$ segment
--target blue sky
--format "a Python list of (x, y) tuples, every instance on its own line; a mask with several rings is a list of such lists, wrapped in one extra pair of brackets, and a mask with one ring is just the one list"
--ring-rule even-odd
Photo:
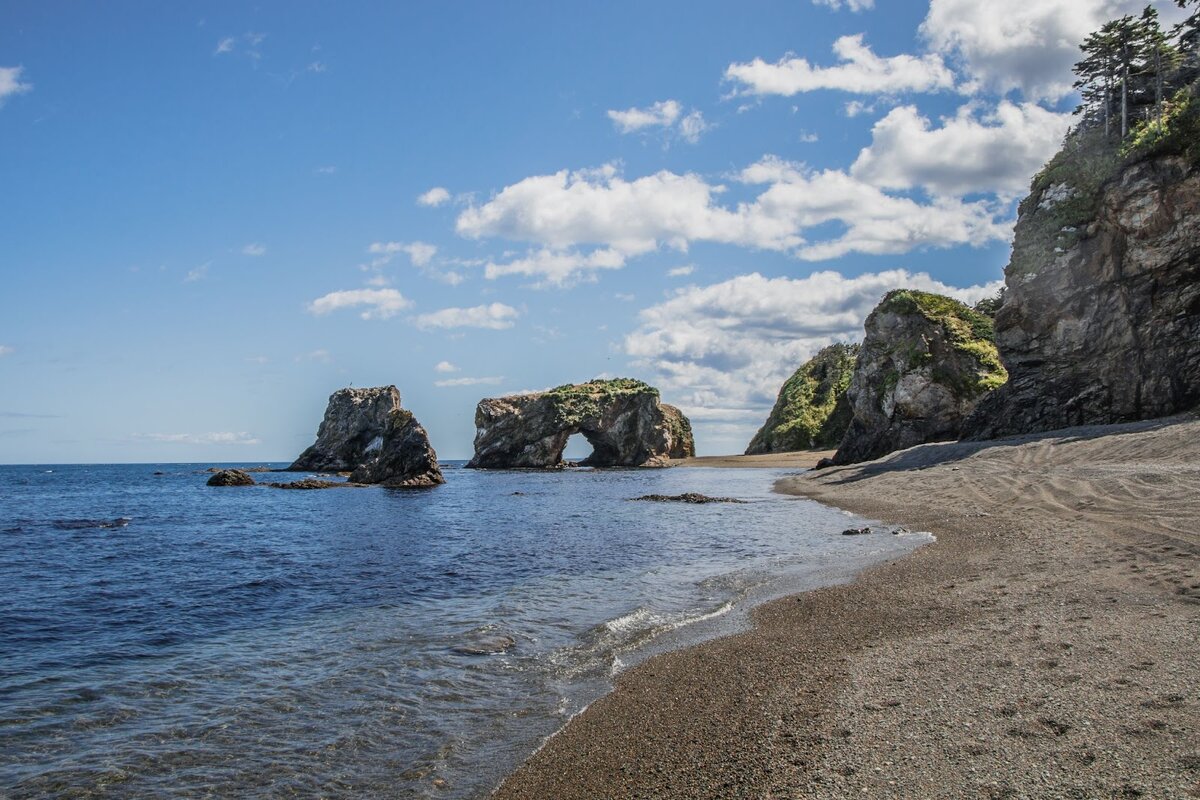
[(311, 442), (329, 394), (339, 387), (396, 384), (445, 459), (469, 457), (478, 399), (606, 375), (645, 378), (693, 417), (701, 453), (739, 452), (764, 418), (781, 381), (820, 345), (861, 337), (861, 321), (885, 290), (902, 284), (943, 291), (971, 300), (995, 291), (1006, 259), (1016, 201), (1070, 124), (1072, 44), (1105, 20), (1141, 6), (1119, 0), (1037, 0), (1015, 9), (964, 0), (917, 3), (826, 2), (497, 3), (158, 3), (154, 2), (7, 4), (0, 17), (0, 463), (288, 460)]

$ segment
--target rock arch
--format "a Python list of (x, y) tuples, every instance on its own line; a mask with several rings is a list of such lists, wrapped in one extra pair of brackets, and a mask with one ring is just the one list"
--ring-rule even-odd
[(467, 466), (475, 468), (546, 468), (563, 466), (563, 451), (573, 433), (582, 434), (593, 448), (593, 454), (582, 463), (591, 466), (666, 466), (668, 459), (693, 456), (694, 450), (690, 422), (677, 408), (661, 403), (658, 390), (638, 380), (613, 379), (561, 386), (546, 392), (485, 399), (479, 402), (475, 418), (477, 431), (474, 456)]

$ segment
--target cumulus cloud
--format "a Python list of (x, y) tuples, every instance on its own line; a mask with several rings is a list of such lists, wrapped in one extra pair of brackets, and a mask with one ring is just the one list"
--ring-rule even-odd
[(157, 433), (133, 434), (134, 438), (158, 442), (197, 445), (254, 445), (262, 443), (260, 439), (247, 432), (212, 432), (208, 433)]
[(1028, 100), (1057, 100), (1072, 92), (1072, 66), (1080, 57), (1079, 44), (1106, 21), (1127, 14), (1137, 14), (1145, 4), (1145, 0), (1029, 0), (1019, 3), (988, 3), (975, 0), (931, 0), (929, 10), (920, 30), (931, 49), (954, 59), (972, 81), (970, 89), (987, 88), (1001, 93), (1018, 88)]
[(450, 362), (446, 361), (440, 361), (434, 368), (436, 372), (445, 374), (454, 373), (460, 371), (459, 368)]
[(658, 384), (670, 392), (692, 419), (735, 421), (750, 414), (761, 423), (782, 382), (816, 351), (830, 343), (861, 340), (864, 318), (888, 290), (906, 287), (941, 293), (971, 303), (997, 292), (1001, 282), (964, 288), (952, 287), (923, 274), (899, 269), (848, 277), (832, 271), (821, 271), (802, 279), (768, 278), (754, 272), (708, 286), (684, 288), (665, 301), (640, 312), (640, 327), (625, 337), (623, 347), (637, 366), (657, 375)]
[(471, 327), (498, 330), (510, 328), (514, 325), (514, 320), (520, 315), (516, 308), (500, 303), (496, 302), (468, 308), (453, 307), (416, 316), (413, 321), (416, 326), (423, 329), (444, 329), (464, 327)]
[(196, 282), (205, 279), (207, 276), (211, 262), (207, 262), (199, 265), (188, 271), (184, 278), (184, 282)]
[(0, 67), (0, 107), (8, 97), (27, 92), (32, 90), (32, 84), (22, 81), (23, 66)]
[(368, 249), (369, 253), (379, 255), (391, 256), (397, 253), (406, 253), (415, 267), (426, 267), (437, 253), (437, 246), (423, 242), (417, 241), (412, 243), (398, 242), (380, 242), (372, 243)]
[(255, 257), (264, 255), (267, 251), (267, 249), (264, 245), (256, 243), (249, 243), (242, 248), (241, 252), (246, 255)]
[(873, 125), (871, 145), (861, 151), (850, 172), (855, 177), (882, 188), (905, 189), (920, 186), (935, 194), (959, 195), (977, 192), (1020, 193), (1027, 189), (1030, 179), (1057, 150), (1072, 120), (1071, 114), (1050, 112), (1033, 103), (1016, 104), (1004, 101), (994, 110), (980, 117), (974, 105), (963, 105), (954, 117), (943, 119), (939, 127), (931, 127), (930, 121), (913, 106), (900, 106)]
[[(539, 276), (552, 285), (568, 285), (579, 276), (621, 267), (627, 257), (647, 253), (664, 245), (685, 252), (692, 242), (712, 242), (787, 252), (807, 261), (834, 258), (853, 252), (877, 254), (900, 253), (921, 247), (947, 247), (962, 244), (980, 245), (1010, 237), (1010, 225), (996, 222), (994, 208), (987, 203), (937, 197), (931, 204), (889, 194), (840, 170), (811, 171), (800, 165), (768, 156), (737, 175), (737, 181), (747, 186), (766, 186), (752, 201), (722, 206), (716, 199), (728, 189), (693, 174), (679, 175), (666, 171), (628, 181), (611, 165), (598, 169), (529, 177), (507, 187), (484, 205), (467, 207), (456, 220), (457, 232), (470, 238), (495, 237), (532, 243), (543, 248), (507, 264), (488, 264), (487, 277), (515, 274)], [(831, 222), (841, 223), (841, 232), (818, 231), (823, 239), (808, 241), (814, 229)], [(578, 249), (588, 245), (597, 247), (589, 253)]]
[(814, 5), (825, 6), (835, 10), (840, 10), (843, 6), (853, 12), (857, 13), (874, 7), (874, 0), (813, 0)]
[(474, 378), (468, 377), (440, 380), (434, 382), (434, 385), (441, 388), (452, 387), (459, 387), (481, 385), (493, 385), (501, 383), (504, 379), (503, 375), (492, 377), (478, 377)]
[(362, 289), (337, 291), (329, 293), (311, 302), (308, 306), (308, 311), (314, 315), (321, 316), (343, 308), (366, 307), (360, 315), (363, 320), (390, 318), (413, 304), (396, 289), (379, 289)]
[(691, 275), (695, 270), (694, 265), (686, 265), (670, 269), (667, 273), (669, 277), (685, 277)]
[(670, 127), (677, 121), (682, 113), (682, 107), (678, 101), (674, 100), (658, 101), (645, 108), (632, 108), (625, 110), (607, 110), (607, 115), (621, 133), (629, 133), (652, 127)]
[(419, 205), (430, 207), (437, 207), (449, 201), (451, 196), (448, 190), (442, 187), (433, 187), (424, 193), (418, 196), (417, 201)]
[(792, 96), (798, 93), (829, 89), (861, 94), (880, 94), (906, 92), (925, 92), (954, 88), (954, 76), (939, 54), (933, 53), (917, 56), (905, 54), (885, 58), (876, 55), (864, 41), (862, 34), (838, 38), (832, 47), (840, 63), (830, 67), (813, 66), (806, 58), (789, 55), (774, 64), (759, 58), (747, 63), (733, 63), (726, 69), (725, 78), (740, 85), (739, 94)]

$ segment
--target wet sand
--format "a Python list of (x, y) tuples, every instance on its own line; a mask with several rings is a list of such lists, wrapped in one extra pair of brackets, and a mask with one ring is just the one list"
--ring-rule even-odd
[(822, 458), (834, 455), (835, 450), (807, 450), (774, 454), (754, 455), (704, 456), (672, 460), (671, 465), (676, 466), (730, 468), (782, 468), (811, 469)]
[(618, 677), (616, 689), (571, 722), (498, 789), (500, 798), (845, 798), (1198, 797), (1200, 785), (1200, 420), (1188, 417), (1119, 426), (1093, 427), (995, 442), (926, 445), (863, 465), (830, 469), (782, 480), (777, 488), (879, 519), (934, 532), (939, 541), (903, 559), (869, 570), (852, 583), (785, 598), (757, 609), (754, 630), (648, 660)]

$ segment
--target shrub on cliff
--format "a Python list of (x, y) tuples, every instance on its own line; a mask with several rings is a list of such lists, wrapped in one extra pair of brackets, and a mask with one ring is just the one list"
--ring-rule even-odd
[(851, 415), (848, 401), (845, 397), (859, 349), (859, 345), (838, 343), (824, 348), (797, 370), (781, 387), (777, 400), (767, 420), (746, 448), (746, 455), (792, 451), (819, 447), (835, 447), (841, 439), (849, 423)]

